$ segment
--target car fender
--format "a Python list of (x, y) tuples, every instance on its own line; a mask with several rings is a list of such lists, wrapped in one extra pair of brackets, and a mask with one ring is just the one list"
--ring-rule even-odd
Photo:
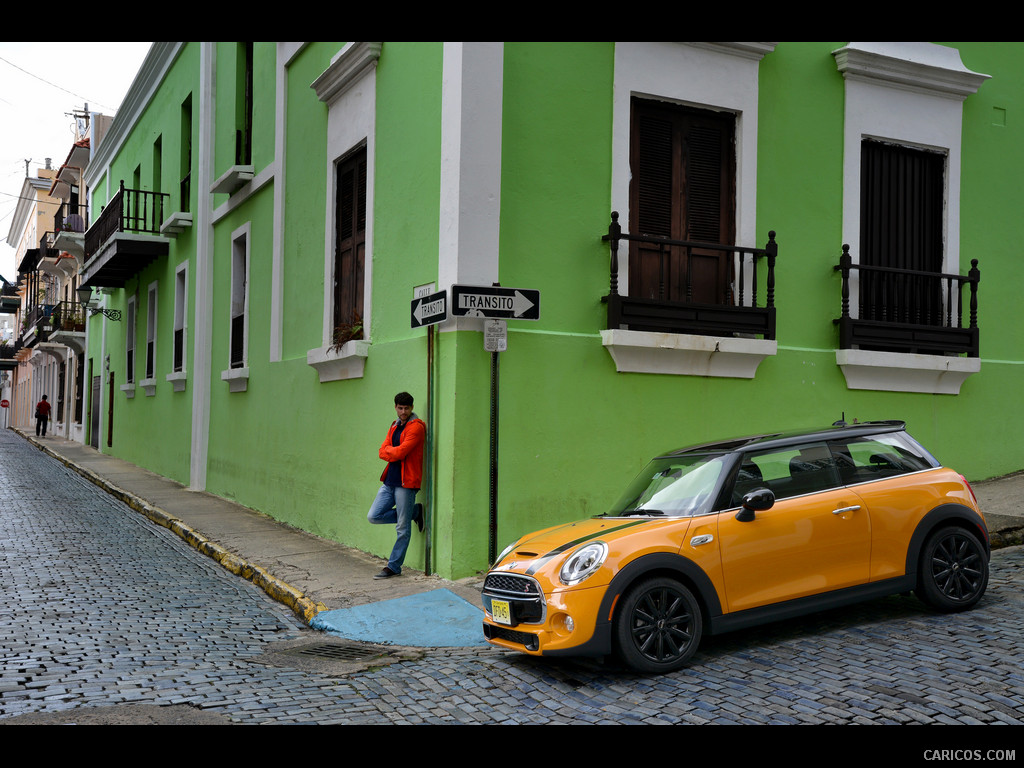
[(550, 655), (574, 655), (605, 656), (612, 652), (613, 611), (617, 605), (617, 601), (630, 586), (646, 576), (655, 574), (675, 576), (692, 588), (706, 613), (707, 620), (721, 615), (722, 611), (718, 595), (709, 577), (695, 562), (679, 554), (668, 552), (660, 552), (642, 556), (623, 567), (612, 579), (605, 591), (592, 638), (586, 643), (561, 652), (551, 652)]
[(906, 574), (915, 576), (918, 572), (920, 554), (929, 535), (943, 524), (952, 521), (963, 523), (972, 532), (977, 533), (988, 555), (990, 555), (990, 540), (984, 520), (978, 512), (963, 504), (947, 503), (934, 508), (923, 517), (912, 534), (907, 551)]

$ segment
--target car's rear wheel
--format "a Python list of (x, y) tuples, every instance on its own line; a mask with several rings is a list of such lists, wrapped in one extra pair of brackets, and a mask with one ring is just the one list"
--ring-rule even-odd
[(642, 581), (627, 593), (617, 613), (615, 621), (616, 650), (621, 660), (628, 666), (637, 671), (658, 673), (674, 670), (683, 666), (698, 649), (702, 631), (702, 617), (697, 600), (684, 585), (671, 578), (658, 577)]
[(988, 558), (981, 542), (965, 528), (955, 526), (943, 528), (933, 533), (927, 540), (922, 551), (917, 594), (922, 601), (939, 610), (950, 612), (966, 610), (976, 604), (984, 594), (988, 579)]

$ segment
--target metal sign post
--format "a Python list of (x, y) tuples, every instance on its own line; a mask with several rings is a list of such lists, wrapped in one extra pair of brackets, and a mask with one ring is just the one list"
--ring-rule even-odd
[(434, 415), (435, 411), (434, 392), (434, 369), (435, 325), (447, 319), (447, 291), (435, 292), (435, 285), (431, 283), (414, 289), (414, 298), (411, 305), (411, 328), (427, 327), (427, 398), (425, 452), (423, 522), (426, 539), (424, 572), (432, 575), (432, 503), (434, 495), (434, 484), (436, 476), (436, 458), (434, 448)]

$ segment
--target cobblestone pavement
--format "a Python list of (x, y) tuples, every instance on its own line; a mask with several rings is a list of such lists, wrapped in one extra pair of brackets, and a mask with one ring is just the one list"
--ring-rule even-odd
[(660, 677), (643, 677), (600, 663), (537, 659), (490, 649), (426, 650), (360, 668), (287, 661), (281, 649), (325, 642), (325, 637), (302, 626), (289, 611), (19, 438), (3, 431), (0, 446), (0, 723), (18, 723), (45, 715), (63, 722), (115, 722), (134, 705), (151, 705), (146, 712), (187, 710), (235, 723), (660, 723), (946, 723), (951, 724), (1024, 723), (1024, 547), (1011, 547), (994, 552), (989, 592), (979, 609), (955, 616), (932, 615), (913, 597), (897, 597), (709, 640), (686, 670)]

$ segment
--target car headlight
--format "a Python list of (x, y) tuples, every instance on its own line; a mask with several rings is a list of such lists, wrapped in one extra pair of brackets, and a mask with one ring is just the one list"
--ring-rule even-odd
[(568, 557), (563, 564), (559, 574), (560, 581), (565, 585), (569, 586), (577, 584), (589, 577), (601, 567), (608, 554), (608, 547), (604, 542), (596, 541), (579, 548)]

